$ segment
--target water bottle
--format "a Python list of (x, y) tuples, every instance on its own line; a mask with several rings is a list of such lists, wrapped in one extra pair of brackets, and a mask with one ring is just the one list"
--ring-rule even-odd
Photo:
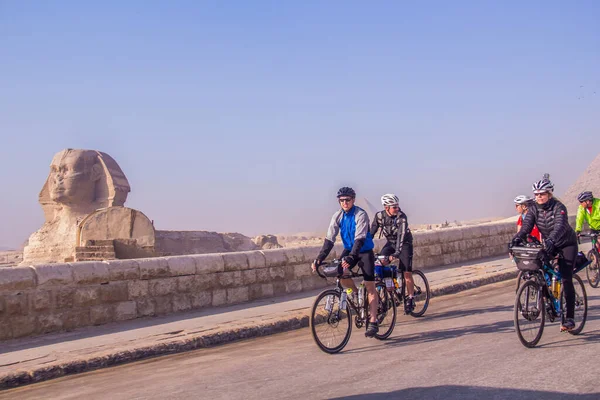
[(365, 287), (363, 282), (359, 285), (358, 296), (358, 304), (361, 309), (363, 307), (364, 299), (364, 291)]
[(344, 291), (342, 291), (340, 301), (340, 308), (341, 310), (345, 310), (346, 308), (347, 297), (347, 293)]
[(393, 282), (393, 278), (387, 277), (385, 278), (384, 279), (384, 283), (385, 281), (386, 288), (388, 292), (392, 292), (393, 291), (395, 287)]
[(553, 275), (552, 277), (551, 288), (553, 295), (556, 299), (558, 299), (560, 295), (560, 283), (557, 281), (556, 276)]
[(326, 311), (331, 312), (333, 307), (333, 296), (328, 296), (326, 300), (325, 309)]

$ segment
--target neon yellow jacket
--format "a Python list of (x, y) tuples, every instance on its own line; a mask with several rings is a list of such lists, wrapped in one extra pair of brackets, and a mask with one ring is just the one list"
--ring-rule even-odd
[(594, 197), (592, 205), (592, 211), (590, 215), (589, 210), (580, 205), (578, 209), (576, 220), (576, 232), (581, 232), (584, 220), (586, 221), (588, 225), (591, 230), (600, 230), (600, 199)]

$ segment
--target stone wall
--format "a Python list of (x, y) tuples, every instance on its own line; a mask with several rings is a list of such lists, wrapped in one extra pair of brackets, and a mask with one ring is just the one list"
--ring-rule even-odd
[[(0, 336), (1, 340), (132, 319), (237, 303), (323, 287), (331, 284), (311, 274), (309, 264), (317, 255), (319, 246), (214, 254), (191, 255), (96, 262), (62, 263), (0, 269)], [(506, 245), (515, 232), (515, 223), (503, 223), (415, 234), (415, 268), (426, 268), (507, 253)], [(330, 257), (338, 257), (343, 247), (337, 244)], [(377, 241), (379, 247), (383, 241)]]

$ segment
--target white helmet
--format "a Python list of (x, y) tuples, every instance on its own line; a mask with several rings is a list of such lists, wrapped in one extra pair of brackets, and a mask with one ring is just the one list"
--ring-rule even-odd
[(399, 198), (394, 194), (384, 194), (381, 198), (382, 205), (385, 206), (389, 206), (398, 205), (399, 203)]
[(554, 186), (552, 183), (549, 178), (549, 174), (544, 174), (544, 178), (534, 183), (532, 186), (533, 193), (538, 194), (538, 193), (553, 192), (554, 188)]
[(514, 199), (514, 203), (520, 205), (526, 204), (532, 201), (533, 199), (525, 195), (519, 195)]

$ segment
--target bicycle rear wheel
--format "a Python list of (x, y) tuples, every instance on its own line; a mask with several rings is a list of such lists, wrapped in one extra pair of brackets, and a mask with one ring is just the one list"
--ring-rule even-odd
[[(575, 324), (575, 329), (568, 331), (570, 334), (575, 335), (579, 334), (583, 329), (585, 325), (587, 317), (588, 306), (587, 301), (587, 297), (584, 285), (582, 280), (576, 273), (573, 277), (573, 283), (575, 290), (575, 312), (574, 316)], [(561, 293), (562, 299), (561, 299), (563, 310), (563, 315), (566, 315), (566, 301), (561, 286)]]
[(377, 319), (379, 326), (379, 332), (374, 337), (381, 340), (387, 339), (393, 331), (395, 326), (397, 314), (397, 308), (391, 292), (388, 292), (384, 283), (377, 283), (376, 288), (379, 299), (379, 303)]
[(428, 281), (425, 275), (422, 271), (418, 270), (414, 270), (412, 273), (414, 285), (414, 296), (413, 300), (414, 308), (411, 312), (410, 315), (414, 317), (422, 317), (427, 310), (431, 295), (429, 286)]
[(333, 289), (328, 289), (319, 294), (315, 300), (312, 308), (310, 320), (310, 326), (312, 335), (315, 342), (322, 351), (331, 354), (339, 352), (345, 347), (349, 340), (352, 328), (350, 309), (347, 303), (345, 309), (340, 309), (340, 292)]
[(587, 254), (588, 258), (591, 262), (586, 269), (586, 273), (588, 282), (592, 288), (597, 288), (600, 283), (600, 258), (597, 252), (592, 249)]
[(544, 329), (545, 315), (544, 303), (542, 289), (538, 283), (532, 280), (528, 280), (522, 284), (516, 296), (514, 311), (514, 323), (518, 338), (524, 346), (530, 348), (535, 347), (541, 338)]

